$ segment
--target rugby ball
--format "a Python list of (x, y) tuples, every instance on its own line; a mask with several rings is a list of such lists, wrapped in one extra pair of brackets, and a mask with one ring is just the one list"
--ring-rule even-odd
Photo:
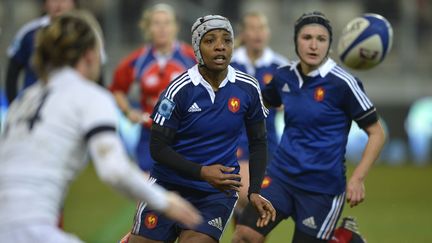
[(350, 21), (345, 27), (339, 39), (337, 48), (338, 56), (343, 64), (352, 69), (361, 70), (371, 69), (383, 61), (391, 49), (392, 45), (393, 31), (389, 22), (382, 16), (377, 14), (367, 13)]

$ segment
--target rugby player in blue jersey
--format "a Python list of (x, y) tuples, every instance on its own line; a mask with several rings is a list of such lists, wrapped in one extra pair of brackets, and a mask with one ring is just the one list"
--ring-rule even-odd
[[(7, 69), (5, 81), (6, 87), (6, 93), (9, 103), (11, 103), (22, 89), (26, 88), (36, 82), (38, 78), (31, 65), (31, 57), (33, 53), (35, 44), (35, 35), (38, 30), (50, 24), (51, 19), (75, 8), (78, 4), (77, 0), (44, 0), (44, 8), (46, 14), (25, 24), (17, 33), (7, 51), (9, 61)], [(20, 74), (23, 69), (26, 71), (22, 88), (18, 87)]]
[[(261, 194), (272, 202), (277, 212), (276, 220), (264, 227), (258, 228), (254, 222), (259, 217), (250, 205), (246, 207), (237, 225), (233, 242), (264, 242), (266, 235), (282, 220), (292, 217), (296, 226), (292, 242), (299, 243), (327, 242), (331, 238), (336, 224), (341, 214), (345, 198), (351, 207), (358, 205), (365, 199), (364, 181), (369, 170), (381, 151), (385, 140), (385, 135), (374, 106), (364, 92), (362, 82), (336, 64), (328, 55), (332, 40), (332, 29), (328, 19), (320, 12), (305, 13), (295, 22), (295, 50), (300, 60), (278, 70), (270, 83), (263, 92), (263, 99), (268, 106), (284, 106), (285, 128), (278, 148), (267, 170), (267, 175), (263, 181)], [(368, 141), (361, 160), (346, 184), (345, 175), (345, 148), (350, 127), (353, 120), (368, 134)]]
[(263, 105), (258, 82), (252, 77), (229, 66), (232, 54), (234, 34), (230, 22), (224, 17), (217, 15), (209, 15), (197, 19), (192, 28), (192, 43), (198, 64), (174, 79), (161, 95), (152, 115), (153, 123), (151, 132), (150, 151), (156, 162), (151, 172), (156, 182), (169, 190), (176, 191), (199, 209), (204, 221), (201, 225), (192, 229), (168, 219), (159, 213), (147, 208), (145, 203), (139, 204), (129, 242), (173, 242), (178, 238), (178, 242), (218, 242), (231, 216), (238, 197), (237, 193), (242, 185), (236, 154), (238, 141), (244, 126), (247, 130), (250, 147), (250, 184), (248, 196), (259, 217), (255, 223), (261, 227), (266, 225), (276, 217), (275, 211), (271, 203), (259, 194), (267, 160), (267, 149), (265, 121), (268, 111)]

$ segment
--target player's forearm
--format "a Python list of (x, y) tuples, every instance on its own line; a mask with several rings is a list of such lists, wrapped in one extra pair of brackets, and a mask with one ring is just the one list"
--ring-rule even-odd
[(385, 141), (385, 134), (383, 129), (379, 121), (378, 121), (364, 129), (368, 135), (368, 141), (362, 156), (362, 158), (359, 164), (354, 171), (352, 177), (355, 177), (359, 179), (364, 180), (373, 164), (378, 158), (384, 145)]
[(267, 164), (267, 137), (266, 132), (265, 121), (264, 121), (248, 126), (247, 128), (247, 132), (249, 144), (250, 157), (249, 162), (250, 184), (248, 192), (248, 196), (252, 193), (259, 193), (261, 185), (263, 179)]
[(185, 176), (196, 179), (201, 179), (201, 168), (202, 166), (186, 159), (181, 155), (172, 149), (171, 145), (175, 135), (175, 130), (165, 127), (160, 126), (157, 124), (153, 123), (151, 132), (150, 141), (150, 152), (152, 157), (155, 161), (164, 165), (172, 169)]
[(130, 109), (130, 105), (126, 95), (121, 91), (114, 91), (113, 93), (114, 99), (115, 97), (116, 102), (122, 113), (126, 115), (129, 111)]
[(148, 175), (145, 174), (130, 162), (123, 148), (120, 140), (114, 132), (107, 132), (105, 133), (97, 134), (88, 141), (90, 151), (95, 165), (96, 171), (101, 180), (107, 183), (120, 192), (133, 199), (147, 202), (150, 207), (156, 210), (161, 211), (165, 210), (168, 206), (166, 191), (161, 187), (151, 183), (148, 179)]

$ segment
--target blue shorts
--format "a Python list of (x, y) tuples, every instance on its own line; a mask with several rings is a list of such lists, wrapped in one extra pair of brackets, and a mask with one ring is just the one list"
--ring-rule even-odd
[(262, 184), (261, 195), (270, 201), (277, 211), (279, 222), (269, 225), (269, 228), (257, 228), (251, 224), (255, 223), (258, 216), (254, 216), (251, 212), (249, 215), (242, 215), (239, 223), (255, 229), (262, 234), (266, 235), (282, 220), (292, 217), (295, 223), (297, 229), (318, 239), (326, 240), (330, 239), (343, 209), (345, 198), (345, 193), (338, 195), (332, 195), (313, 192), (305, 191), (282, 182), (270, 174), (265, 176)]
[[(214, 193), (200, 191), (189, 188), (166, 184), (161, 182), (156, 182), (165, 188), (171, 191), (175, 191), (195, 206), (200, 212), (203, 218), (203, 223), (193, 230), (210, 236), (216, 240), (219, 241), (222, 234), (232, 215), (234, 207), (237, 201), (237, 194), (228, 195), (222, 192)], [(176, 239), (183, 229), (188, 229), (186, 226), (169, 219), (157, 212), (147, 208), (145, 203), (139, 203), (137, 207), (134, 223), (131, 233), (137, 235), (150, 239), (158, 241), (173, 241)]]

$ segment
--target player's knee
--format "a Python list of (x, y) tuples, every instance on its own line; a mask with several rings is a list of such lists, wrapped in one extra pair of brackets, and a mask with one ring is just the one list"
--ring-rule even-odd
[(264, 242), (264, 236), (254, 230), (253, 229), (246, 226), (241, 225), (237, 225), (232, 241), (232, 243), (260, 243)]

